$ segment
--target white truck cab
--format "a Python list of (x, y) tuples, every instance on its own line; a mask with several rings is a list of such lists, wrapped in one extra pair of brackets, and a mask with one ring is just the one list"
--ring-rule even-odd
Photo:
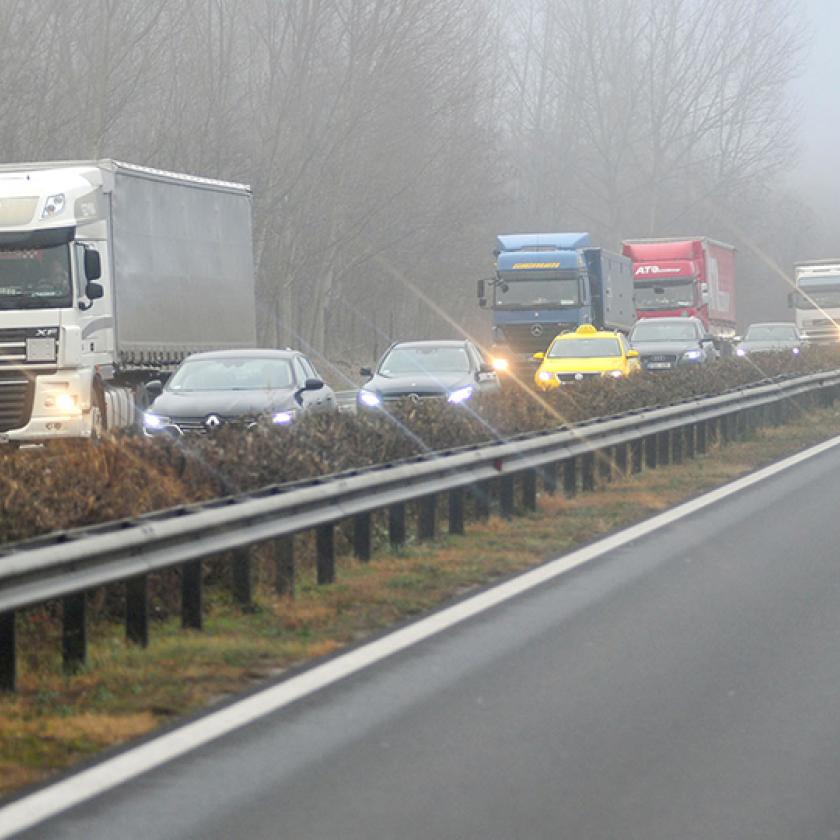
[(795, 323), (803, 339), (809, 343), (832, 343), (840, 341), (840, 260), (834, 259), (799, 263), (795, 267), (795, 278), (796, 292), (791, 294), (789, 300), (795, 311)]

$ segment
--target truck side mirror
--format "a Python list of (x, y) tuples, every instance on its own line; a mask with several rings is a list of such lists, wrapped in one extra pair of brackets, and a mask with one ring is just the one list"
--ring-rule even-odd
[(90, 301), (100, 299), (104, 296), (104, 289), (101, 284), (94, 282), (88, 282), (85, 287), (85, 295)]
[(477, 282), (477, 297), (480, 299), (485, 299), (486, 295), (485, 280), (480, 278)]
[[(85, 248), (84, 257), (84, 270), (86, 278), (89, 284), (93, 281), (100, 279), (102, 274), (101, 267), (101, 258), (99, 252), (91, 248)], [(91, 295), (86, 293), (89, 298), (93, 299)]]

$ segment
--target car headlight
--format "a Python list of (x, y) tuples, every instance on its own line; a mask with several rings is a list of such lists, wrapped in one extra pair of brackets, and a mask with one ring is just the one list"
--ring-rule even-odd
[(697, 349), (692, 350), (688, 350), (683, 353), (683, 360), (692, 361), (696, 361), (700, 359), (702, 355), (701, 351)]
[(144, 426), (149, 429), (160, 429), (167, 425), (171, 422), (169, 418), (149, 412), (145, 412), (143, 416)]
[(795, 355), (799, 355), (800, 353), (800, 348), (798, 347), (793, 347), (792, 349), (792, 353)]
[(613, 370), (607, 373), (607, 375), (614, 378), (620, 378), (624, 376), (624, 372), (620, 370)]
[(543, 382), (547, 382), (551, 381), (553, 377), (551, 373), (545, 370), (540, 370), (537, 375), (539, 380)]
[(363, 390), (359, 392), (359, 401), (369, 407), (377, 407), (381, 405), (381, 398), (376, 394), (370, 391)]
[(472, 386), (465, 386), (450, 393), (448, 397), (448, 402), (456, 404), (466, 401), (472, 396), (473, 392)]
[(294, 413), (291, 411), (281, 411), (272, 415), (272, 423), (279, 425), (287, 425), (294, 420)]
[(746, 356), (747, 352), (745, 348), (744, 348), (740, 346), (736, 348), (735, 352), (737, 356), (742, 357)]

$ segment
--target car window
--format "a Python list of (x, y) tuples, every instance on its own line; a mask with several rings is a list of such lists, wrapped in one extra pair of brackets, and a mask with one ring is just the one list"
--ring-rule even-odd
[(301, 361), (299, 357), (295, 357), (293, 361), (293, 365), (295, 373), (295, 379), (300, 386), (304, 385), (307, 377)]
[(308, 358), (301, 356), (299, 359), (303, 367), (305, 374), (307, 378), (312, 378), (319, 379), (321, 378), (312, 364)]

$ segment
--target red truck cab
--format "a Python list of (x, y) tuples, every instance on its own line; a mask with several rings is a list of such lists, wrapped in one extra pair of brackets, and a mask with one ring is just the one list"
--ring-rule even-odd
[(638, 318), (690, 316), (700, 318), (709, 333), (719, 338), (733, 338), (736, 331), (735, 304), (735, 247), (704, 237), (636, 240), (623, 242), (623, 254), (632, 260), (633, 268), (635, 305)]

